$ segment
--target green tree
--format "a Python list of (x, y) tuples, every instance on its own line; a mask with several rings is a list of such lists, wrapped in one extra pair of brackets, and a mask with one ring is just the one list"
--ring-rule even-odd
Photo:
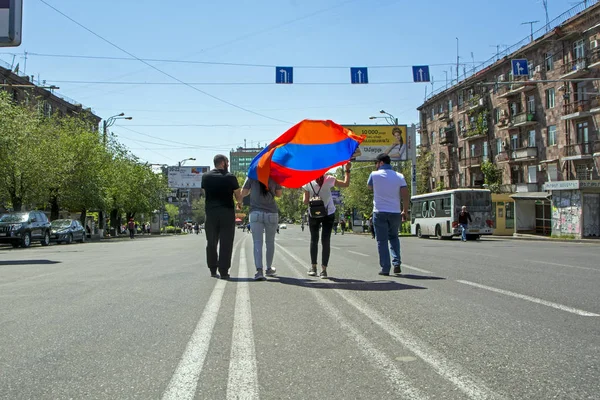
[(285, 219), (291, 219), (295, 222), (301, 218), (307, 207), (307, 206), (303, 204), (303, 188), (294, 189), (284, 188), (282, 192), (282, 196), (276, 199), (278, 207), (280, 218)]
[[(368, 216), (372, 214), (373, 208), (373, 192), (369, 189), (367, 184), (370, 173), (374, 170), (372, 164), (360, 163), (354, 163), (352, 169), (350, 180), (350, 185), (346, 188), (341, 189), (344, 210), (350, 211), (353, 209), (357, 209), (360, 214), (364, 216)], [(340, 180), (343, 173), (340, 168), (337, 173)]]
[(195, 222), (201, 224), (205, 223), (206, 218), (205, 203), (205, 199), (206, 198), (202, 197), (198, 199), (197, 199), (192, 202), (192, 211), (193, 217)]
[(179, 207), (176, 206), (172, 204), (167, 204), (166, 203), (165, 208), (166, 211), (169, 216), (169, 220), (171, 225), (175, 225), (175, 220), (178, 219), (179, 215)]
[(481, 170), (484, 176), (484, 182), (489, 190), (493, 193), (500, 193), (500, 189), (502, 182), (502, 171), (494, 164), (488, 160), (485, 160), (481, 166)]
[(417, 194), (424, 194), (430, 192), (430, 185), (429, 183), (431, 179), (433, 163), (434, 158), (431, 152), (422, 148), (421, 149), (417, 157)]

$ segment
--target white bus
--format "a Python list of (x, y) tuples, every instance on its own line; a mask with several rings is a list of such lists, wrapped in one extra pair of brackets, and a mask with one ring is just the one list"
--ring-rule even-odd
[(491, 191), (484, 189), (455, 189), (415, 196), (411, 198), (411, 233), (421, 238), (426, 238), (433, 235), (439, 239), (450, 239), (454, 236), (461, 236), (461, 230), (458, 224), (458, 215), (463, 205), (467, 207), (472, 219), (468, 226), (467, 239), (476, 239), (483, 235), (492, 235), (493, 231)]

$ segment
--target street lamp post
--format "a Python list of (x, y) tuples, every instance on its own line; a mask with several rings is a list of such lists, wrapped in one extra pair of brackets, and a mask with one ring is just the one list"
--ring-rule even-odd
[[(182, 207), (180, 197), (180, 189), (178, 189), (177, 192), (177, 196), (179, 211), (178, 209), (179, 219), (179, 223), (181, 226)], [(197, 159), (192, 157), (191, 157), (185, 159), (178, 162), (178, 167), (180, 167), (185, 164), (186, 161), (194, 161)], [(188, 196), (187, 199), (189, 203), (189, 190), (188, 192)]]
[[(133, 118), (131, 117), (125, 117), (124, 113), (119, 114), (115, 115), (103, 120), (103, 144), (106, 149), (107, 144), (107, 140), (108, 128), (114, 125), (115, 121), (119, 119), (123, 119), (130, 120)], [(104, 232), (105, 225), (104, 216), (104, 211), (100, 209), (99, 214), (99, 229), (101, 232), (101, 239)]]

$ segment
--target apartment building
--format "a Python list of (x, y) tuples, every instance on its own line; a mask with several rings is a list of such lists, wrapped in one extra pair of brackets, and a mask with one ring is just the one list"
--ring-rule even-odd
[(230, 152), (230, 172), (235, 173), (247, 173), (248, 170), (252, 161), (264, 148), (262, 147), (250, 148), (242, 147), (238, 147), (238, 148)]
[[(494, 219), (505, 224), (500, 230), (538, 234), (580, 237), (600, 237), (600, 138), (598, 132), (600, 117), (600, 4), (596, 2), (541, 36), (468, 78), (430, 98), (419, 109), (421, 146), (433, 154), (434, 161), (429, 179), (431, 190), (465, 187), (484, 187), (485, 179), (482, 167), (486, 161), (493, 163), (501, 173), (500, 193), (494, 195)], [(512, 76), (512, 59), (527, 59), (529, 76), (522, 77)]]

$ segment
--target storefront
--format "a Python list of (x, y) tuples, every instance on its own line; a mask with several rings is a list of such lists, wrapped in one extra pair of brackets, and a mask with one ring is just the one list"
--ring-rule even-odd
[(550, 182), (545, 184), (544, 189), (552, 191), (552, 236), (567, 236), (577, 238), (600, 238), (600, 180), (574, 180), (572, 181), (566, 181)]
[(510, 196), (515, 202), (515, 233), (535, 234), (547, 236), (551, 236), (552, 220), (550, 193), (544, 192), (525, 192), (514, 194)]
[(510, 196), (510, 194), (498, 194), (492, 193), (492, 218), (494, 231), (494, 235), (503, 236), (512, 236), (515, 231), (515, 202)]

